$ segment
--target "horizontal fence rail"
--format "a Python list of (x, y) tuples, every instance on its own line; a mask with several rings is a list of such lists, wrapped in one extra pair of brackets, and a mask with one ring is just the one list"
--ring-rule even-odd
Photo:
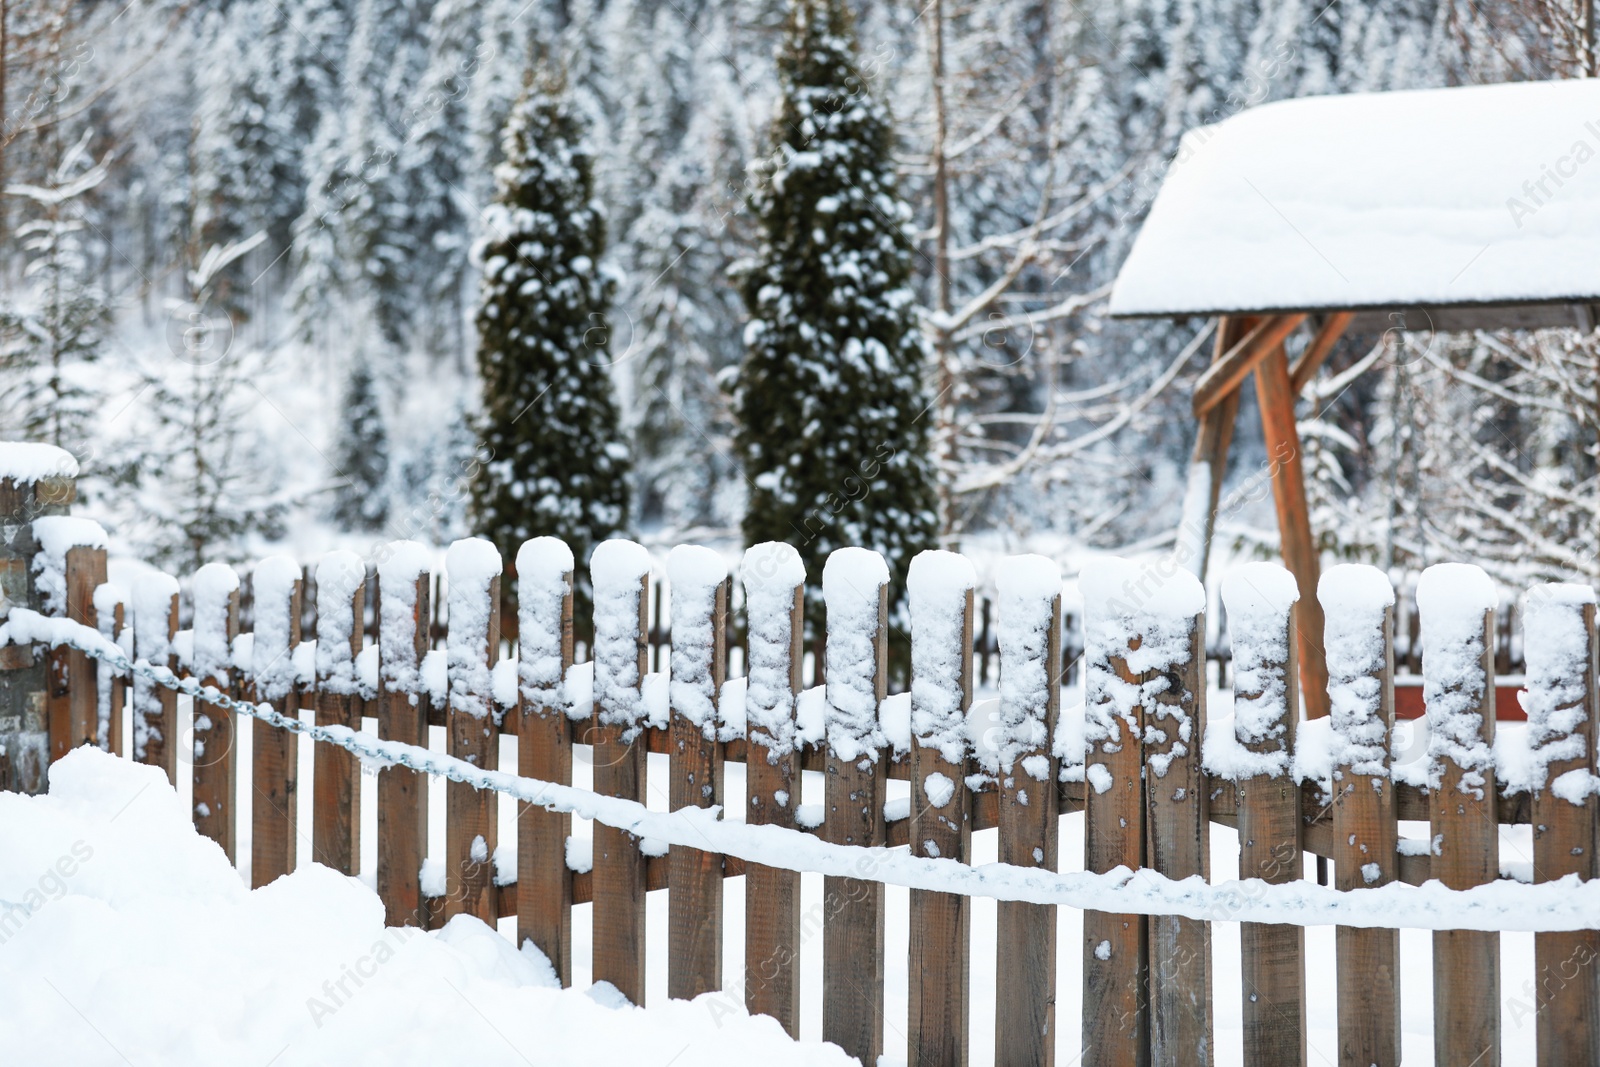
[[(178, 582), (151, 574), (126, 593), (104, 582), (104, 547), (87, 525), (50, 534), (36, 573), (35, 583), (63, 595), (10, 611), (0, 651), (42, 649), (65, 749), (84, 741), (194, 779), (195, 826), (234, 856), (240, 790), (252, 792), (252, 879), (258, 886), (310, 859), (358, 873), (361, 765), (377, 772), (377, 883), (390, 923), (435, 928), (456, 914), (506, 918), (572, 982), (572, 907), (593, 903), (595, 976), (644, 1001), (646, 892), (668, 889), (668, 994), (679, 998), (722, 989), (799, 1032), (800, 870), (824, 874), (822, 1035), (869, 1062), (884, 1049), (884, 884), (911, 887), (908, 1058), (922, 1063), (965, 1062), (972, 966), (997, 968), (997, 1063), (1053, 1063), (1056, 1026), (1055, 908), (1084, 909), (1082, 1003), (1085, 1064), (1214, 1062), (1210, 922), (1241, 921), (1244, 1054), (1248, 1064), (1306, 1063), (1304, 925), (1336, 924), (1341, 1063), (1399, 1062), (1399, 927), (1434, 929), (1435, 1046), (1439, 1063), (1499, 1062), (1498, 929), (1534, 930), (1539, 974), (1599, 948), (1600, 888), (1595, 886), (1595, 595), (1582, 586), (1536, 586), (1522, 604), (1527, 750), (1509, 769), (1494, 762), (1497, 598), (1482, 571), (1448, 565), (1426, 571), (1417, 591), (1428, 739), (1421, 753), (1402, 747), (1395, 729), (1396, 595), (1381, 571), (1344, 564), (1322, 578), (1331, 718), (1300, 721), (1291, 577), (1275, 564), (1248, 564), (1223, 585), (1234, 693), (1231, 718), (1209, 717), (1204, 593), (1190, 576), (1111, 559), (1084, 576), (1082, 695), (1065, 685), (1061, 572), (1039, 556), (1005, 560), (986, 624), (970, 563), (947, 552), (914, 561), (907, 591), (912, 647), (908, 693), (887, 694), (888, 570), (874, 552), (841, 549), (824, 570), (826, 685), (803, 686), (803, 567), (789, 545), (755, 545), (732, 574), (716, 552), (680, 547), (668, 557), (665, 623), (648, 553), (633, 542), (607, 541), (593, 558), (594, 633), (573, 634), (574, 557), (560, 541), (538, 537), (519, 550), (513, 579), (489, 541), (457, 541), (433, 575), (434, 552), (407, 541), (386, 546), (375, 562), (336, 552), (307, 571), (282, 556), (262, 561), (246, 579), (213, 564), (188, 579), (188, 626), (180, 629)], [(1596, 1062), (1598, 986), (1583, 967), (1574, 978), (1539, 984), (1539, 1062)], [(723, 881), (746, 877), (745, 970), (722, 973)], [(1534, 825), (1533, 886), (1501, 879), (1496, 826)], [(296, 855), (297, 737), (314, 739), (311, 855)], [(1210, 882), (1209, 834), (1216, 824), (1239, 830), (1241, 882)], [(1001, 900), (994, 958), (974, 959), (968, 899), (976, 894)], [(448, 778), (444, 855), (429, 856), (426, 775)], [(1060, 872), (1060, 816), (1081, 811), (1086, 826), (1082, 871)], [(648, 752), (668, 756), (671, 813), (644, 806)], [(1000, 865), (970, 866), (971, 833), (998, 830)], [(979, 638), (992, 631), (999, 693), (982, 699)], [(568, 857), (572, 815), (596, 822), (592, 857)], [(252, 721), (251, 782), (238, 783), (233, 740)], [(519, 805), (516, 841), (495, 840), (500, 794)], [(1332, 863), (1331, 887), (1301, 881), (1307, 853)], [(804, 772), (822, 772), (822, 809), (800, 804)], [(593, 790), (572, 786), (577, 753), (594, 760)], [(745, 764), (745, 796), (724, 792), (726, 764)], [(677, 638), (658, 664), (649, 633), (662, 624)], [(498, 767), (499, 736), (517, 737), (517, 767)], [(179, 734), (179, 693), (193, 700), (193, 734)], [(442, 648), (429, 637), (440, 599), (448, 611)], [(444, 750), (428, 749), (428, 727), (445, 729)], [(909, 782), (909, 802), (888, 797), (896, 780)], [(132, 734), (121, 736), (123, 701), (131, 702)], [(509, 600), (517, 639), (503, 632)], [(735, 647), (746, 671), (729, 677)]]

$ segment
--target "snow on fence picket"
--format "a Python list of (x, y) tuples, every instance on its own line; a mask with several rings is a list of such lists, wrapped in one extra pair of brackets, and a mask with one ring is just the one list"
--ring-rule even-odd
[[(318, 642), (300, 641), (302, 569), (281, 556), (253, 568), (254, 631), (237, 634), (239, 578), (212, 564), (191, 577), (193, 631), (176, 634), (176, 582), (160, 574), (139, 581), (130, 597), (82, 578), (104, 574), (104, 548), (64, 556), (65, 617), (47, 618), (16, 605), (3, 629), (8, 642), (62, 653), (64, 693), (135, 690), (133, 756), (195, 777), (196, 827), (228, 848), (237, 832), (232, 734), (242, 713), (254, 721), (253, 878), (257, 886), (295, 866), (295, 737), (314, 737), (313, 847), (316, 857), (355, 874), (359, 757), (378, 770), (377, 885), (391, 923), (434, 927), (463, 910), (490, 921), (509, 914), (570, 984), (572, 907), (594, 902), (595, 975), (642, 999), (646, 890), (669, 889), (669, 993), (740, 990), (747, 1005), (798, 1031), (801, 927), (797, 870), (825, 874), (823, 1034), (863, 1058), (883, 1049), (883, 885), (912, 886), (909, 1057), (960, 1063), (967, 1047), (965, 977), (973, 966), (998, 967), (996, 1063), (1049, 1062), (1055, 1037), (1055, 907), (1087, 908), (1082, 952), (1084, 1033), (1088, 1063), (1211, 1062), (1209, 919), (1242, 921), (1246, 1056), (1253, 1062), (1305, 1063), (1303, 925), (1337, 924), (1340, 1043), (1362, 1062), (1393, 1063), (1398, 1047), (1396, 925), (1435, 928), (1440, 1062), (1465, 1062), (1499, 1041), (1495, 929), (1534, 929), (1540, 974), (1599, 951), (1600, 883), (1594, 882), (1595, 594), (1586, 588), (1542, 585), (1527, 595), (1529, 751), (1490, 750), (1491, 589), (1475, 569), (1429, 571), (1420, 588), (1434, 748), (1421, 767), (1392, 768), (1394, 590), (1374, 568), (1334, 567), (1323, 578), (1332, 721), (1297, 728), (1291, 579), (1273, 564), (1245, 566), (1225, 586), (1238, 688), (1233, 717), (1208, 724), (1203, 679), (1204, 600), (1191, 576), (1112, 560), (1085, 578), (1088, 703), (1084, 721), (1061, 721), (1061, 572), (1038, 556), (1008, 559), (998, 574), (999, 701), (992, 711), (972, 709), (975, 574), (962, 557), (930, 552), (913, 562), (909, 582), (913, 651), (910, 695), (885, 697), (886, 566), (873, 552), (842, 549), (825, 568), (827, 689), (801, 697), (801, 564), (789, 545), (755, 545), (742, 561), (749, 678), (726, 678), (731, 583), (719, 556), (689, 547), (673, 552), (670, 679), (647, 673), (652, 561), (638, 544), (608, 541), (595, 556), (595, 663), (574, 665), (572, 553), (543, 537), (517, 553), (519, 644), (514, 652), (498, 638), (501, 557), (485, 540), (458, 541), (445, 557), (450, 623), (444, 651), (429, 649), (433, 553), (407, 541), (385, 547), (377, 562), (377, 645), (362, 647), (366, 562), (338, 553), (316, 566)], [(1575, 979), (1541, 984), (1538, 1047), (1544, 1064), (1595, 1059), (1594, 979), (1586, 966)], [(1495, 822), (1535, 822), (1536, 886), (1499, 882)], [(746, 875), (745, 973), (722, 974), (722, 879)], [(1205, 850), (1212, 822), (1240, 827), (1244, 882), (1208, 886)], [(427, 861), (426, 773), (447, 775), (447, 855)], [(969, 941), (969, 896), (1001, 899), (995, 957), (982, 959)], [(1058, 873), (1059, 814), (1083, 811), (1087, 820), (1085, 872)], [(646, 751), (668, 754), (672, 815), (642, 807)], [(1001, 864), (975, 869), (964, 862), (971, 832), (998, 827)], [(801, 773), (825, 774), (822, 824), (801, 828)], [(572, 813), (597, 820), (592, 870), (567, 848)], [(494, 840), (498, 792), (519, 800), (516, 842)], [(1298, 881), (1306, 851), (1334, 860), (1335, 888)], [(747, 763), (747, 797), (721, 796), (723, 760)], [(196, 733), (178, 744), (177, 689), (196, 695)], [(595, 791), (571, 788), (573, 753), (594, 753)], [(518, 775), (497, 770), (499, 733), (518, 735)], [(1431, 822), (1424, 850), (1397, 839), (1398, 819)], [(105, 617), (123, 606), (136, 668)], [(73, 618), (71, 590), (82, 588), (102, 618)], [(912, 802), (888, 803), (886, 778), (910, 779)], [(447, 726), (449, 754), (427, 751), (428, 724)], [(117, 730), (89, 734), (120, 750)]]

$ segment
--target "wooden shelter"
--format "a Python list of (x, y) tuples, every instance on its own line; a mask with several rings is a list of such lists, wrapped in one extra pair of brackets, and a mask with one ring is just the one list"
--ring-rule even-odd
[[(1254, 374), (1284, 557), (1301, 590), (1295, 624), (1307, 714), (1327, 715), (1327, 675), (1318, 598), (1319, 559), (1309, 518), (1294, 407), (1342, 334), (1570, 326), (1592, 330), (1600, 313), (1600, 79), (1303, 98), (1264, 105), (1187, 133), (1116, 282), (1109, 311), (1118, 318), (1217, 318), (1213, 363), (1194, 385), (1193, 408), (1198, 423), (1177, 554), (1203, 578), (1242, 384)], [(1292, 363), (1285, 346), (1297, 329), (1310, 332)]]

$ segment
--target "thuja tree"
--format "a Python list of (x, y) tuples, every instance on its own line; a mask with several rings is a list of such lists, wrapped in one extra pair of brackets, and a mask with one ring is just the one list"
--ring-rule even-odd
[(808, 574), (807, 628), (814, 635), (821, 630), (820, 579), (824, 560), (835, 547), (857, 545), (881, 551), (902, 589), (910, 558), (937, 541), (937, 504), (922, 378), (925, 356), (916, 324), (910, 277), (909, 210), (896, 193), (892, 157), (893, 131), (886, 108), (871, 95), (856, 64), (852, 27), (843, 0), (792, 0), (778, 62), (781, 91), (768, 158), (758, 166), (753, 206), (761, 227), (761, 248), (742, 280), (749, 317), (745, 355), (736, 381), (737, 444), (751, 484), (743, 530), (747, 543), (785, 540), (799, 549)]
[(511, 112), (503, 134), (504, 160), (495, 169), (496, 197), (485, 218), (485, 234), (473, 253), (483, 275), (477, 321), (482, 401), (478, 437), (486, 460), (471, 487), (472, 516), (478, 530), (494, 540), (508, 560), (526, 537), (550, 535), (566, 539), (579, 563), (579, 617), (587, 618), (586, 562), (594, 544), (622, 528), (628, 512), (629, 456), (620, 436), (619, 415), (609, 371), (607, 312), (616, 284), (600, 267), (606, 224), (594, 197), (593, 160), (583, 140), (584, 131), (561, 83), (553, 77), (533, 80)]

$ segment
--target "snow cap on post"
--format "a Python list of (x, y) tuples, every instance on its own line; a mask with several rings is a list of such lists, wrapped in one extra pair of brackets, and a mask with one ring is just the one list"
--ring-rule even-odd
[(717, 593), (729, 573), (720, 554), (702, 546), (680, 545), (671, 550), (667, 563), (671, 613), (670, 694), (671, 708), (698, 728), (708, 741), (717, 739), (717, 693), (715, 689), (714, 662), (715, 644), (714, 621)]
[(1290, 654), (1291, 612), (1300, 595), (1293, 575), (1281, 565), (1265, 562), (1249, 562), (1231, 571), (1222, 582), (1221, 595), (1227, 612), (1235, 672), (1234, 735), (1240, 744), (1251, 746), (1250, 753), (1237, 752), (1240, 773), (1278, 777), (1289, 769), (1291, 756), (1288, 743), (1289, 719), (1299, 714), (1297, 707), (1289, 707), (1286, 668)]
[(1385, 747), (1387, 727), (1383, 720), (1381, 675), (1389, 666), (1384, 624), (1386, 613), (1395, 603), (1395, 592), (1386, 574), (1376, 567), (1360, 564), (1339, 564), (1324, 572), (1318, 583), (1318, 597), (1325, 614), (1324, 643), (1329, 674), (1330, 725), (1334, 740), (1334, 768), (1348, 767), (1353, 774), (1385, 775)]
[(99, 523), (89, 519), (73, 516), (41, 516), (33, 519), (32, 528), (40, 549), (32, 561), (43, 613), (53, 617), (64, 617), (67, 613), (66, 574), (66, 556), (71, 549), (81, 547), (104, 549), (107, 542), (106, 533)]
[(228, 631), (231, 602), (240, 585), (239, 577), (233, 567), (222, 563), (208, 563), (198, 569), (192, 578), (193, 613), (193, 643), (192, 672), (199, 679), (215, 678), (222, 685), (227, 685), (232, 661), (231, 636)]
[(562, 677), (564, 606), (571, 590), (575, 561), (570, 547), (560, 539), (547, 535), (526, 540), (520, 547), (516, 559), (518, 586), (519, 639), (518, 644), (518, 677), (521, 696), (529, 707), (540, 713), (547, 709), (557, 709), (564, 714), (567, 709)]
[[(1150, 706), (1167, 685), (1162, 673), (1188, 661), (1190, 654), (1190, 627), (1206, 605), (1205, 590), (1196, 577), (1168, 557), (1141, 565), (1116, 556), (1096, 560), (1079, 574), (1085, 607), (1086, 681), (1085, 738), (1091, 746), (1122, 744), (1122, 726), (1137, 730), (1134, 708)], [(1139, 686), (1124, 684), (1110, 664), (1112, 659), (1120, 659), (1134, 676), (1155, 672), (1153, 678)], [(1173, 724), (1180, 732), (1185, 728), (1187, 716)], [(1130, 647), (1137, 638), (1138, 648)]]
[(1584, 584), (1553, 583), (1534, 586), (1524, 598), (1523, 608), (1526, 687), (1518, 696), (1528, 719), (1528, 743), (1534, 763), (1530, 782), (1537, 791), (1548, 787), (1548, 769), (1552, 763), (1583, 758), (1587, 753), (1587, 740), (1579, 731), (1587, 720), (1591, 635), (1585, 623), (1585, 608), (1596, 603), (1595, 591)]
[(76, 478), (80, 472), (77, 460), (66, 450), (49, 444), (34, 442), (0, 442), (0, 479), (9, 480), (19, 485), (35, 483), (49, 479)]
[(293, 631), (291, 611), (295, 583), (302, 579), (302, 569), (291, 557), (275, 554), (259, 561), (251, 575), (254, 604), (253, 676), (259, 698), (268, 701), (282, 699), (289, 694), (298, 677), (291, 644)]
[[(1058, 563), (1039, 554), (1008, 556), (999, 563), (996, 574), (998, 601), (997, 640), (1001, 656), (999, 726), (996, 744), (1000, 774), (1013, 774), (1016, 760), (1028, 752), (1045, 753), (1050, 747), (1046, 717), (1051, 698), (1050, 685), (1055, 666), (1048, 661), (1049, 635), (1056, 622), (1057, 601), (1062, 589), (1062, 574)], [(1041, 761), (1025, 760), (1025, 770), (1036, 780), (1044, 780), (1048, 773), (1048, 757)]]
[(1498, 607), (1498, 595), (1488, 574), (1476, 565), (1443, 562), (1426, 568), (1418, 581), (1416, 597), (1421, 623), (1425, 713), (1429, 729), (1430, 787), (1439, 787), (1441, 758), (1448, 757), (1464, 771), (1460, 788), (1481, 798), (1486, 777), (1493, 767), (1490, 745), (1483, 737), (1481, 707), (1488, 681), (1482, 661), (1485, 650), (1484, 615)]
[(745, 706), (747, 736), (753, 741), (764, 745), (775, 758), (792, 752), (795, 738), (794, 697), (791, 687), (791, 659), (793, 652), (793, 611), (795, 590), (805, 583), (805, 568), (797, 550), (786, 542), (763, 542), (746, 549), (741, 565), (741, 577), (745, 592), (748, 640)]
[(826, 611), (826, 733), (829, 746), (838, 760), (851, 761), (863, 758), (875, 761), (885, 740), (878, 722), (877, 685), (880, 666), (877, 639), (881, 625), (880, 590), (889, 583), (889, 571), (883, 558), (878, 552), (858, 547), (834, 549), (823, 566), (823, 592)]
[(414, 705), (418, 698), (420, 686), (415, 646), (416, 616), (416, 581), (430, 571), (432, 554), (424, 545), (412, 540), (401, 540), (385, 544), (377, 568), (379, 583), (379, 638), (381, 683), (387, 690), (407, 694)]
[(962, 675), (968, 637), (965, 623), (972, 591), (978, 580), (971, 562), (957, 553), (929, 549), (916, 555), (909, 566), (907, 582), (912, 638), (911, 732), (923, 747), (936, 748), (946, 762), (956, 764), (966, 758), (971, 747), (962, 700), (964, 681)]
[(595, 547), (590, 563), (594, 600), (594, 693), (600, 724), (626, 727), (625, 740), (630, 742), (644, 722), (646, 712), (640, 693), (639, 643), (644, 582), (653, 567), (647, 549), (627, 539), (609, 539)]
[(165, 660), (169, 654), (169, 616), (172, 598), (180, 592), (178, 582), (172, 576), (159, 572), (150, 572), (137, 578), (133, 587), (133, 626), (137, 651), (141, 658), (148, 657), (159, 666), (165, 666)]
[(495, 545), (487, 539), (475, 537), (454, 541), (446, 553), (446, 571), (448, 583), (448, 603), (447, 664), (450, 708), (481, 719), (489, 714), (493, 687), (489, 659), (494, 651), (487, 646), (492, 607), (490, 596), (490, 585), (502, 572), (501, 556)]
[(365, 563), (355, 553), (341, 550), (329, 553), (318, 564), (315, 571), (317, 586), (317, 632), (315, 672), (318, 687), (330, 693), (347, 695), (356, 691), (356, 681), (351, 645), (356, 623), (353, 612), (353, 597), (363, 587), (366, 577)]

